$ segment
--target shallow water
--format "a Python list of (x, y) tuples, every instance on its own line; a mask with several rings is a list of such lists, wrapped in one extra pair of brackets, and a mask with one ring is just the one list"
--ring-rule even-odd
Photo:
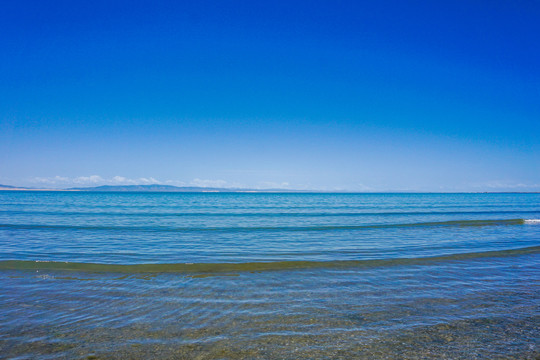
[(0, 354), (7, 358), (195, 358), (212, 359), (235, 358), (363, 358), (534, 359), (540, 355), (540, 225), (532, 220), (540, 218), (540, 194), (219, 194), (0, 192)]

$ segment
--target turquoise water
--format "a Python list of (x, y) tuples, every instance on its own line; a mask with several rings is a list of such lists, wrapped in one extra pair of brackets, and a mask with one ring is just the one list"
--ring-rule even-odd
[(0, 332), (0, 354), (8, 358), (257, 358), (534, 358), (539, 356), (540, 320), (540, 194), (349, 194), (145, 193), (21, 192), (1, 191), (0, 196)]

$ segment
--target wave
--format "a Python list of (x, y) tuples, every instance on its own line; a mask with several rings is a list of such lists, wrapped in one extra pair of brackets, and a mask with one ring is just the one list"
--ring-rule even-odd
[(32, 224), (0, 224), (0, 229), (29, 230), (88, 230), (97, 231), (101, 230), (114, 231), (138, 231), (161, 232), (241, 232), (264, 231), (322, 231), (345, 230), (359, 230), (378, 229), (397, 228), (420, 227), (475, 227), (511, 225), (536, 224), (537, 220), (515, 219), (509, 219), (495, 220), (492, 219), (488, 220), (458, 220), (435, 222), (403, 223), (395, 224), (349, 225), (298, 226), (263, 226), (241, 227), (173, 227), (155, 226), (151, 227), (143, 226), (104, 226), (70, 225)]
[(227, 263), (180, 263), (158, 264), (112, 264), (45, 261), (11, 260), (0, 261), (0, 270), (51, 270), (122, 273), (218, 273), (254, 272), (278, 270), (312, 269), (317, 268), (378, 267), (405, 265), (428, 265), (434, 262), (468, 260), (484, 258), (505, 257), (540, 253), (540, 246), (534, 246), (517, 249), (502, 250), (444, 255), (431, 257), (354, 260), (332, 261), (289, 261), (267, 262)]
[(379, 216), (399, 216), (422, 215), (485, 215), (524, 214), (540, 214), (540, 211), (532, 210), (508, 210), (486, 211), (390, 211), (368, 212), (235, 212), (141, 212), (97, 211), (87, 211), (83, 212), (71, 211), (26, 211), (0, 210), (0, 214), (17, 215), (30, 215), (34, 216), (38, 215), (55, 216), (107, 216), (130, 217), (142, 217), (146, 218), (159, 217), (229, 217), (334, 217), (356, 217)]

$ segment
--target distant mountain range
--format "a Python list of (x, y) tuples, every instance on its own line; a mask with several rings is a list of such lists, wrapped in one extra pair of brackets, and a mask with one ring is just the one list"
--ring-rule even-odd
[(164, 185), (154, 184), (152, 185), (106, 185), (94, 187), (77, 187), (62, 189), (42, 189), (19, 187), (7, 185), (0, 185), (0, 190), (43, 190), (66, 191), (76, 191), (99, 192), (299, 192), (298, 190), (276, 189), (266, 189), (262, 190), (254, 189), (230, 188), (193, 187), (181, 187), (169, 185)]
[(0, 184), (0, 190), (30, 190), (29, 188), (19, 187), (7, 185), (4, 185)]

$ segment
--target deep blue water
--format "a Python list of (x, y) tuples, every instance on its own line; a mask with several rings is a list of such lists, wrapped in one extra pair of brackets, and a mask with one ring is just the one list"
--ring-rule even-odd
[(540, 194), (303, 194), (211, 193), (115, 193), (0, 191), (0, 345), (0, 353), (16, 358), (84, 358), (89, 355), (107, 358), (385, 358), (533, 358), (539, 354)]
[(540, 219), (540, 194), (311, 194), (103, 193), (53, 192), (0, 192), (0, 259), (105, 263), (113, 264), (202, 262), (207, 263), (305, 260), (314, 261), (331, 261), (420, 257), (523, 248), (538, 245), (538, 228), (534, 223), (506, 221), (518, 219), (529, 220)]

